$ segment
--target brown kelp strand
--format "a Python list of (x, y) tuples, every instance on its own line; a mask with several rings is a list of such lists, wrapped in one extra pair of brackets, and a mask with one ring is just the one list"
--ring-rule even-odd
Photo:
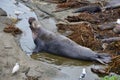
[(114, 56), (112, 60), (112, 61), (105, 70), (107, 73), (113, 72), (117, 74), (120, 74), (120, 55), (116, 56)]
[(70, 2), (62, 3), (57, 5), (57, 8), (76, 8), (87, 5), (88, 4), (81, 4), (80, 2), (76, 1), (72, 2)]
[[(103, 38), (100, 39), (106, 39), (112, 37), (118, 37), (119, 35), (114, 33), (112, 30), (106, 30), (102, 31), (100, 30), (96, 30), (96, 34), (97, 34)], [(106, 26), (105, 25), (105, 27), (106, 27)]]
[(99, 21), (96, 17), (95, 15), (85, 12), (79, 14), (78, 15), (68, 16), (67, 16), (66, 20), (70, 21), (68, 22), (73, 22), (86, 21), (93, 23), (98, 23)]
[(94, 25), (89, 24), (91, 23), (83, 22), (79, 23), (81, 22), (77, 23), (69, 24), (65, 24), (61, 23), (57, 24), (58, 30), (67, 31), (72, 31), (72, 32), (68, 37), (79, 44), (90, 48), (94, 50), (97, 50), (101, 52), (114, 53), (118, 53), (120, 48), (119, 45), (120, 47), (120, 43), (119, 41), (115, 41), (110, 43), (108, 43), (108, 45), (104, 51), (103, 50), (102, 46), (103, 44), (101, 40), (110, 38), (111, 36), (111, 38), (114, 37), (119, 37), (119, 34), (115, 34), (112, 30), (102, 30), (102, 31), (98, 29), (94, 29), (93, 27)]
[(69, 30), (73, 31), (74, 32), (70, 35), (68, 37), (77, 43), (83, 46), (85, 46), (95, 50), (97, 49), (97, 50), (101, 48), (99, 40), (95, 39), (94, 36), (94, 31), (89, 23), (86, 23), (82, 22), (84, 23), (70, 24), (57, 24), (59, 30), (66, 30), (64, 31)]
[(7, 33), (12, 33), (14, 36), (18, 34), (21, 34), (23, 32), (18, 28), (14, 26), (16, 25), (11, 24), (9, 25), (7, 25), (4, 29), (3, 31)]
[(87, 21), (93, 24), (102, 24), (102, 23), (116, 21), (117, 17), (118, 19), (120, 15), (120, 9), (116, 9), (112, 10), (108, 10), (103, 12), (92, 14), (86, 12), (80, 13), (76, 15), (67, 16), (67, 18), (64, 18), (70, 22), (74, 22)]
[(95, 14), (100, 21), (100, 23), (109, 22), (116, 21), (117, 17), (118, 19), (120, 15), (120, 9), (115, 9), (113, 10), (107, 10), (103, 12), (97, 13)]

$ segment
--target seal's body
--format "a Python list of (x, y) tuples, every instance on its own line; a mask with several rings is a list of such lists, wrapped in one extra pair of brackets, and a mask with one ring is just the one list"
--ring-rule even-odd
[(80, 8), (73, 12), (74, 13), (86, 12), (91, 13), (101, 12), (102, 11), (100, 7), (96, 5), (88, 5), (90, 6), (85, 6)]
[(82, 47), (84, 46), (79, 45), (73, 41), (66, 37), (62, 35), (58, 34), (56, 34), (45, 29), (41, 27), (37, 27), (37, 28), (33, 25), (32, 27), (37, 29), (34, 29), (33, 34), (34, 32), (37, 36), (34, 41), (36, 45), (36, 49), (35, 47), (34, 52), (38, 52), (43, 51), (54, 54), (67, 57), (72, 58), (85, 60), (96, 61), (100, 61), (98, 62), (105, 64), (103, 63), (108, 63), (110, 61), (110, 57), (107, 55), (101, 55), (96, 53), (90, 49), (86, 47)]

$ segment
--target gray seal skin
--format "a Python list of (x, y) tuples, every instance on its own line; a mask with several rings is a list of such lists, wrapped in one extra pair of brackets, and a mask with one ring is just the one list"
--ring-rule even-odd
[(106, 54), (98, 54), (90, 49), (86, 47), (84, 47), (80, 45), (79, 45), (73, 41), (66, 37), (62, 35), (51, 32), (43, 28), (36, 24), (36, 23), (33, 19), (33, 21), (30, 20), (31, 18), (29, 20), (30, 28), (31, 28), (33, 33), (35, 33), (35, 35), (37, 35), (35, 39), (34, 40), (34, 41), (36, 45), (36, 47), (33, 52), (35, 53), (42, 52), (42, 51), (57, 55), (58, 55), (71, 58), (83, 60), (93, 61), (97, 61), (103, 64), (110, 62), (111, 60), (110, 56)]
[(101, 12), (102, 11), (100, 7), (101, 6), (93, 5), (87, 5), (89, 6), (84, 6), (80, 8), (73, 12), (74, 13), (86, 12), (91, 13)]

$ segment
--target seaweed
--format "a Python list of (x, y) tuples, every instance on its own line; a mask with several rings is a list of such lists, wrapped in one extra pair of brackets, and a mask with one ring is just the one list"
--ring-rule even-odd
[(112, 61), (113, 62), (109, 63), (108, 67), (104, 70), (108, 73), (113, 72), (117, 74), (120, 74), (120, 55), (115, 55), (117, 56), (113, 56)]
[(18, 28), (14, 26), (16, 25), (12, 24), (7, 24), (7, 25), (4, 29), (3, 31), (7, 33), (12, 33), (13, 37), (14, 36), (18, 34), (21, 34), (23, 32)]
[(90, 48), (94, 50), (98, 50), (101, 49), (100, 41), (94, 38), (94, 31), (90, 24), (88, 23), (86, 23), (82, 22), (84, 23), (70, 24), (61, 24), (63, 23), (57, 24), (59, 30), (66, 30), (64, 31), (69, 30), (73, 31), (74, 32), (70, 35), (68, 37), (77, 43), (83, 46), (89, 47)]
[(67, 18), (64, 18), (70, 22), (75, 22), (86, 21), (92, 23), (99, 23), (100, 22), (98, 18), (97, 20), (97, 17), (95, 15), (85, 12), (79, 14), (78, 15), (72, 16), (67, 16)]
[(84, 4), (80, 2), (76, 1), (73, 1), (69, 2), (57, 4), (57, 8), (76, 8), (81, 7), (87, 5), (87, 3), (84, 3)]
[(116, 20), (120, 15), (120, 9), (116, 9), (112, 10), (107, 10), (103, 12), (96, 13), (92, 14), (85, 12), (80, 13), (76, 15), (71, 16), (73, 15), (69, 16), (66, 17), (68, 18), (64, 18), (70, 22), (74, 22), (87, 21), (93, 24), (97, 24), (95, 25), (102, 24), (107, 22), (111, 22)]

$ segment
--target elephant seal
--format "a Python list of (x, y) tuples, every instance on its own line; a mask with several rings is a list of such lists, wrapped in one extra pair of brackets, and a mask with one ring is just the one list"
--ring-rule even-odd
[(101, 12), (102, 10), (100, 6), (96, 5), (87, 5), (89, 6), (84, 6), (80, 8), (73, 12), (74, 13), (86, 12), (91, 13)]
[(115, 9), (120, 8), (120, 0), (111, 0), (105, 5), (106, 6), (102, 8), (106, 10), (112, 9)]
[(117, 9), (115, 8), (120, 8), (120, 0), (109, 0), (111, 1), (107, 2), (105, 6), (101, 7), (97, 5), (90, 5), (81, 7), (74, 11), (73, 13), (78, 13), (83, 12), (94, 13), (101, 12), (106, 10)]
[(38, 24), (35, 19), (35, 18), (30, 17), (28, 21), (33, 34), (34, 34), (33, 37), (35, 34), (34, 41), (36, 45), (36, 47), (33, 52), (34, 53), (42, 52), (42, 51), (57, 55), (58, 55), (71, 58), (83, 60), (93, 61), (97, 61), (103, 64), (108, 63), (111, 61), (111, 57), (109, 55), (105, 54), (98, 54), (90, 49), (86, 47), (84, 47), (80, 45), (79, 45), (73, 41), (66, 37), (62, 35), (54, 33), (45, 29)]

